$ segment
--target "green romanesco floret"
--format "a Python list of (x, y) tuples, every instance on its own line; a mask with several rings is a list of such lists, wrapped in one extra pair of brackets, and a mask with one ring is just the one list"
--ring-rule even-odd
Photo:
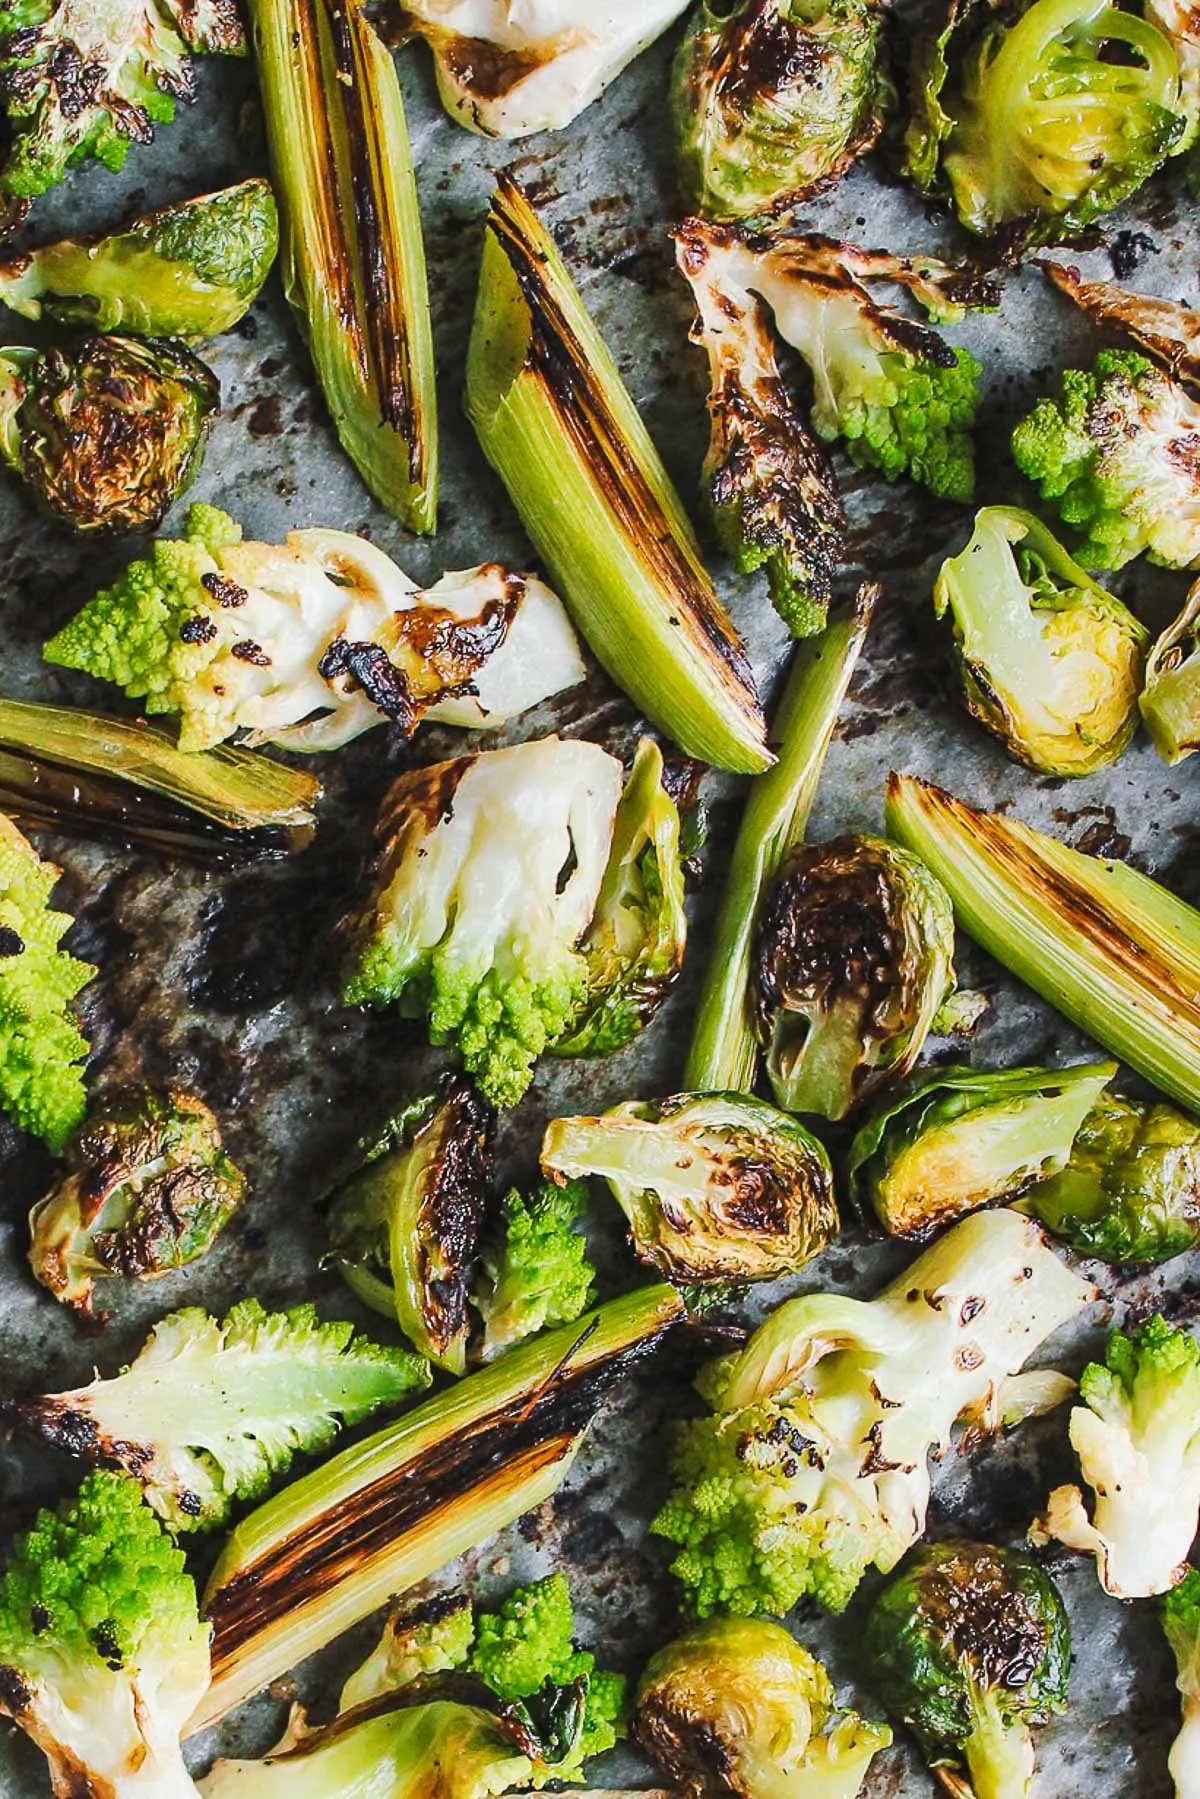
[(1195, 447), (1200, 429), (1200, 405), (1167, 375), (1137, 353), (1107, 349), (1098, 355), (1093, 370), (1064, 369), (1058, 399), (1043, 399), (1013, 430), (1012, 448), (1017, 465), (1082, 539), (1074, 554), (1085, 567), (1116, 570), (1141, 553), (1168, 567), (1191, 567), (1200, 563), (1200, 477), (1197, 473)]
[(236, 1304), (223, 1322), (194, 1307), (172, 1314), (157, 1325), (133, 1364), (111, 1379), (97, 1378), (87, 1387), (23, 1402), (16, 1411), (57, 1445), (76, 1450), (84, 1442), (89, 1454), (121, 1466), (142, 1485), (149, 1503), (175, 1531), (212, 1528), (226, 1519), (235, 1500), (258, 1498), (288, 1466), (297, 1452), (324, 1449), (344, 1423), (352, 1424), (430, 1384), (429, 1364), (405, 1350), (375, 1345), (343, 1321), (322, 1322), (310, 1304), (271, 1314), (254, 1298)]
[(48, 902), (59, 877), (58, 869), (42, 859), (7, 817), (0, 813), (0, 1104), (21, 1127), (41, 1137), (56, 1151), (80, 1121), (86, 1108), (82, 1068), (89, 1049), (71, 1010), (71, 1003), (96, 971), (58, 947), (72, 921), (69, 915), (51, 909)]
[(1081, 1406), (1072, 1409), (1069, 1434), (1085, 1480), (1096, 1495), (1090, 1519), (1079, 1487), (1066, 1485), (1053, 1491), (1038, 1533), (1096, 1557), (1101, 1583), (1107, 1591), (1124, 1599), (1166, 1593), (1181, 1578), (1200, 1520), (1200, 1346), (1187, 1330), (1174, 1328), (1156, 1314), (1137, 1333), (1112, 1332), (1103, 1364), (1089, 1364), (1080, 1380)]
[(378, 1645), (344, 1685), (339, 1704), (339, 1715), (406, 1686), (419, 1678), (456, 1671), (467, 1661), (475, 1636), (474, 1610), (468, 1597), (452, 1594), (440, 1595), (413, 1609), (394, 1612), (388, 1619)]
[(121, 1476), (94, 1472), (84, 1483), (76, 1499), (55, 1512), (43, 1511), (31, 1531), (17, 1543), (0, 1584), (0, 1666), (5, 1670), (0, 1706), (27, 1730), (48, 1757), (56, 1791), (85, 1789), (131, 1799), (181, 1799), (191, 1788), (180, 1750), (180, 1734), (209, 1683), (209, 1630), (199, 1619), (195, 1588), (181, 1553), (143, 1502), (137, 1484)]
[(826, 439), (844, 437), (851, 457), (861, 465), (876, 468), (891, 481), (905, 473), (938, 496), (966, 502), (974, 490), (972, 430), (977, 405), (980, 365), (968, 352), (958, 349), (946, 363), (922, 360), (898, 349), (863, 345), (862, 351), (831, 371), (831, 392), (825, 403), (813, 411), (814, 426)]
[(575, 1181), (561, 1187), (543, 1182), (528, 1198), (514, 1188), (501, 1203), (502, 1234), (484, 1248), (481, 1279), (473, 1300), (484, 1322), (483, 1360), (490, 1360), (525, 1338), (551, 1326), (573, 1322), (586, 1310), (593, 1296), (594, 1271), (588, 1259), (586, 1239), (575, 1227), (587, 1209), (587, 1183)]
[(464, 1065), (493, 1104), (502, 1109), (515, 1106), (527, 1089), (537, 1060), (562, 1035), (585, 1001), (588, 986), (585, 958), (565, 945), (546, 957), (536, 975), (516, 975), (508, 980), (489, 974), (476, 986), (472, 968), (460, 966), (453, 953), (433, 958), (428, 1009), (430, 1039), (435, 1045), (456, 1042)]

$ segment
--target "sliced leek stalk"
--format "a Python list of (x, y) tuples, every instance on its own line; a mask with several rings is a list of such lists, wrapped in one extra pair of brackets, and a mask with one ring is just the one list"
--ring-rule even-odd
[(1189, 1109), (1200, 1112), (1200, 913), (1125, 863), (1089, 857), (1018, 821), (973, 809), (942, 790), (914, 777), (890, 776), (886, 822), (891, 835), (919, 856), (947, 887), (961, 927), (1011, 971), (1112, 1052)]
[(603, 666), (642, 711), (688, 754), (733, 772), (758, 773), (772, 763), (754, 679), (742, 642), (717, 596), (686, 513), (602, 337), (586, 310), (551, 237), (519, 185), (502, 176), (488, 223), (479, 296), (468, 360), (467, 410), (485, 452), (496, 469), (577, 625)]
[(654, 1285), (612, 1302), (575, 1323), (545, 1334), (449, 1388), (282, 1490), (242, 1521), (231, 1534), (209, 1581), (204, 1608), (213, 1626), (213, 1683), (188, 1727), (192, 1733), (218, 1719), (381, 1606), (538, 1505), (559, 1488), (606, 1391), (683, 1314), (683, 1301), (669, 1285)]
[(342, 445), (376, 499), (413, 531), (433, 533), (437, 518), (438, 432), (432, 332), (417, 189), (401, 91), (393, 59), (367, 18), (361, 0), (248, 0), (275, 188), (281, 216), (281, 262), (285, 291), (311, 352)]

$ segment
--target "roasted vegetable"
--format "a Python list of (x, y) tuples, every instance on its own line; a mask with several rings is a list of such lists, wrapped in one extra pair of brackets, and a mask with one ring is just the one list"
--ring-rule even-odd
[(974, 482), (971, 430), (978, 401), (979, 364), (965, 351), (955, 351), (935, 330), (871, 296), (869, 283), (899, 285), (936, 319), (958, 319), (967, 306), (994, 307), (999, 293), (991, 283), (928, 258), (903, 259), (820, 236), (748, 236), (693, 219), (685, 229), (686, 273), (694, 285), (702, 276), (706, 258), (717, 258), (721, 284), (757, 297), (770, 308), (778, 334), (806, 360), (813, 380), (812, 425), (825, 441), (844, 439), (851, 458), (894, 479), (905, 473), (940, 496), (969, 500)]
[(82, 1118), (86, 1105), (81, 1064), (89, 1052), (71, 1005), (96, 970), (58, 947), (73, 921), (69, 915), (50, 908), (49, 901), (61, 871), (43, 860), (6, 815), (0, 812), (0, 1106), (23, 1129), (43, 1138), (56, 1152)]
[(771, 734), (780, 754), (775, 767), (752, 783), (739, 830), (705, 975), (684, 1077), (685, 1088), (692, 1091), (734, 1090), (751, 1093), (756, 1085), (758, 1052), (749, 1003), (755, 926), (762, 896), (787, 852), (803, 838), (827, 749), (868, 630), (879, 589), (864, 585), (851, 608), (835, 616), (821, 637), (797, 647)]
[(488, 1370), (470, 1376), (286, 1488), (235, 1527), (211, 1577), (205, 1606), (215, 1630), (213, 1685), (193, 1718), (193, 1730), (214, 1721), (399, 1593), (404, 1592), (546, 1499), (558, 1488), (611, 1383), (683, 1315), (682, 1301), (669, 1287), (653, 1286), (614, 1302), (586, 1318), (511, 1351)]
[(1162, 1262), (1200, 1245), (1200, 1126), (1169, 1105), (1132, 1101), (1107, 1093), (1100, 1095), (1080, 1129), (1067, 1165), (1031, 1190), (1025, 1205), (1052, 1233), (1069, 1241), (1078, 1252), (1118, 1264)]
[(197, 474), (220, 393), (215, 375), (181, 343), (90, 335), (65, 348), (0, 350), (0, 460), (17, 474), (43, 509), (79, 533), (152, 531)]
[(719, 542), (741, 573), (766, 566), (772, 604), (794, 636), (810, 636), (824, 627), (837, 570), (844, 554), (845, 518), (828, 458), (809, 428), (802, 406), (781, 376), (767, 310), (745, 284), (741, 239), (689, 221), (676, 232), (678, 266), (691, 286), (698, 313), (691, 340), (706, 349), (710, 370), (710, 442), (703, 473), (703, 494)]
[[(896, 1236), (923, 1237), (982, 1205), (1019, 1193), (1033, 1182), (1061, 1172), (1067, 1165), (1077, 1136), (1116, 1072), (1116, 1063), (1081, 1064), (1060, 1070), (1026, 1068), (994, 1073), (944, 1066), (928, 1071), (883, 1105), (858, 1129), (846, 1162), (850, 1193), (860, 1206), (869, 1204), (885, 1230)], [(1033, 1209), (1047, 1222), (1035, 1201)]]
[(466, 1662), (475, 1636), (474, 1610), (468, 1597), (445, 1592), (406, 1610), (401, 1608), (389, 1615), (379, 1642), (342, 1688), (338, 1709), (340, 1715), (407, 1686), (418, 1679), (459, 1669)]
[(794, 1120), (761, 1100), (733, 1093), (684, 1094), (662, 1100), (625, 1102), (600, 1117), (558, 1118), (548, 1126), (541, 1152), (542, 1171), (559, 1181), (595, 1175), (604, 1178), (629, 1222), (633, 1246), (638, 1257), (677, 1283), (770, 1279), (796, 1270), (824, 1249), (839, 1227), (830, 1164), (821, 1144)]
[(0, 177), (0, 190), (7, 198), (0, 216), (0, 226), (10, 229), (23, 219), (33, 199), (63, 179), (68, 169), (92, 156), (113, 170), (122, 168), (130, 144), (150, 142), (155, 124), (172, 121), (176, 101), (192, 101), (195, 91), (190, 52), (240, 53), (246, 47), (234, 0), (59, 0), (7, 0), (0, 8), (0, 90), (13, 134)]
[(270, 184), (258, 177), (219, 192), (163, 208), (140, 219), (123, 231), (67, 240), (0, 260), (0, 301), (26, 318), (157, 338), (204, 339), (231, 329), (246, 313), (264, 284), (278, 251), (278, 218)]
[(1033, 1727), (1066, 1710), (1071, 1662), (1071, 1626), (1057, 1585), (1031, 1555), (953, 1539), (919, 1548), (876, 1600), (866, 1624), (865, 1654), (875, 1688), (888, 1707), (917, 1737), (941, 1785), (957, 1799), (1027, 1799), (1034, 1775)]
[(1160, 755), (1172, 767), (1200, 748), (1200, 583), (1196, 583), (1190, 591), (1182, 612), (1155, 642), (1147, 657), (1145, 682), (1139, 702), (1143, 721)]
[(889, 832), (921, 858), (949, 890), (959, 924), (998, 960), (1112, 1052), (1192, 1110), (1200, 1110), (1200, 914), (1128, 864), (1086, 856), (1016, 820), (974, 810), (938, 788), (909, 776), (891, 775), (886, 817)]
[(735, 772), (756, 772), (771, 764), (753, 674), (740, 639), (717, 597), (680, 500), (611, 356), (574, 286), (553, 240), (520, 187), (502, 177), (490, 213), (467, 374), (467, 410), (481, 441), (580, 629), (603, 666), (643, 712), (690, 755)]
[(22, 752), (39, 762), (115, 780), (165, 798), (231, 831), (247, 832), (278, 827), (306, 828), (315, 824), (314, 808), (323, 791), (315, 778), (248, 750), (224, 747), (205, 754), (184, 754), (166, 733), (143, 722), (29, 702), (0, 700), (0, 746)]
[(599, 10), (575, 0), (532, 0), (515, 8), (508, 0), (410, 0), (401, 13), (404, 31), (425, 38), (434, 56), (439, 92), (447, 111), (463, 126), (484, 136), (511, 139), (565, 127), (600, 96), (625, 67), (664, 32), (686, 8), (686, 0), (640, 0)]
[(241, 528), (227, 513), (196, 504), (189, 509), (183, 540), (157, 540), (150, 558), (134, 562), (112, 587), (98, 593), (45, 647), (46, 660), (114, 682), (153, 713), (180, 713), (180, 746), (186, 751), (212, 748), (244, 729), (260, 740), (303, 751), (336, 749), (386, 720), (410, 737), (425, 718), (479, 729), (499, 723), (584, 677), (578, 646), (561, 604), (539, 579), (512, 574), (494, 563), (445, 578), (421, 591), (384, 553), (353, 533), (330, 530), (293, 531), (284, 546), (242, 541)]
[(1017, 759), (1043, 774), (1081, 777), (1111, 764), (1125, 751), (1136, 729), (1147, 632), (1127, 608), (1086, 574), (1035, 516), (1014, 507), (987, 507), (976, 514), (972, 537), (963, 550), (943, 563), (933, 593), (936, 614), (952, 613), (958, 664), (968, 709)]
[(46, 1755), (55, 1794), (102, 1793), (109, 1799), (186, 1799), (195, 1791), (183, 1760), (179, 1740), (209, 1681), (209, 1630), (199, 1619), (195, 1587), (180, 1552), (145, 1505), (135, 1482), (114, 1474), (92, 1473), (73, 1502), (39, 1514), (34, 1528), (16, 1542), (0, 1583), (0, 1711), (14, 1719)]
[(784, 1614), (806, 1593), (833, 1612), (844, 1609), (869, 1565), (887, 1573), (923, 1532), (930, 1493), (928, 1455), (947, 1446), (956, 1421), (991, 1429), (1056, 1405), (1073, 1389), (1065, 1377), (1046, 1370), (1016, 1373), (1040, 1342), (1087, 1305), (1092, 1291), (1057, 1259), (1034, 1224), (1008, 1209), (968, 1217), (942, 1237), (871, 1303), (824, 1292), (793, 1300), (767, 1319), (742, 1352), (708, 1369), (703, 1385), (715, 1415), (679, 1426), (673, 1457), (674, 1489), (651, 1528), (678, 1546), (672, 1566), (693, 1613)]
[(485, 1799), (529, 1782), (542, 1747), (530, 1724), (514, 1712), (491, 1703), (485, 1688), (478, 1691), (479, 1703), (437, 1698), (436, 1687), (425, 1702), (403, 1693), (350, 1713), (261, 1760), (218, 1760), (198, 1788), (202, 1799), (332, 1799), (367, 1799), (370, 1794), (386, 1794), (389, 1799), (417, 1799), (435, 1789), (443, 1799)]
[(1175, 1783), (1176, 1799), (1196, 1799), (1200, 1792), (1200, 1572), (1190, 1566), (1182, 1581), (1165, 1596), (1162, 1602), (1163, 1627), (1177, 1663), (1177, 1685), (1181, 1698), (1182, 1721), (1169, 1758), (1169, 1770)]
[(683, 187), (689, 209), (709, 219), (731, 220), (786, 211), (840, 175), (879, 138), (891, 89), (884, 71), (883, 14), (875, 0), (737, 0), (731, 5), (702, 0), (677, 53), (672, 78), (672, 112)]
[(341, 1428), (430, 1385), (429, 1366), (419, 1357), (356, 1337), (351, 1324), (320, 1321), (312, 1305), (269, 1315), (255, 1299), (237, 1303), (223, 1322), (194, 1307), (171, 1315), (157, 1324), (133, 1364), (111, 1379), (98, 1376), (87, 1387), (6, 1404), (8, 1419), (42, 1432), (55, 1447), (115, 1464), (141, 1484), (148, 1502), (175, 1532), (212, 1528), (226, 1521), (235, 1500), (259, 1498), (298, 1452), (324, 1449)]
[(1092, 371), (1063, 370), (1059, 400), (1042, 399), (1013, 431), (1012, 448), (1017, 465), (1082, 540), (1074, 554), (1088, 568), (1117, 569), (1144, 551), (1152, 562), (1178, 568), (1200, 564), (1200, 479), (1194, 447), (1200, 434), (1200, 403), (1144, 358), (1130, 351), (1101, 350)]
[[(1125, 289), (1113, 283), (1082, 280), (1077, 269), (1047, 261), (1040, 264), (1056, 288), (1099, 325), (1131, 337), (1147, 355), (1177, 379), (1194, 390), (1200, 387), (1200, 312), (1182, 304)], [(1161, 9), (1154, 5), (1152, 13)]]
[(359, 0), (248, 0), (268, 144), (281, 227), (281, 268), (285, 293), (310, 350), (340, 442), (374, 497), (413, 531), (432, 534), (437, 524), (438, 434), (436, 379), (423, 238), (412, 156), (398, 74)]
[(751, 1005), (776, 1101), (789, 1111), (840, 1119), (911, 1071), (942, 1004), (953, 989), (954, 926), (950, 900), (941, 884), (915, 856), (878, 837), (846, 836), (822, 844), (791, 847), (763, 900), (754, 941)]
[(1156, 1314), (1134, 1335), (1115, 1330), (1108, 1340), (1104, 1365), (1089, 1363), (1080, 1380), (1081, 1404), (1070, 1413), (1070, 1440), (1079, 1457), (1083, 1479), (1095, 1494), (1091, 1519), (1078, 1486), (1062, 1486), (1051, 1493), (1046, 1512), (1033, 1533), (1095, 1556), (1104, 1590), (1125, 1599), (1165, 1593), (1182, 1579), (1200, 1518), (1200, 1346), (1184, 1328), (1174, 1329)]
[(487, 1202), (495, 1113), (465, 1080), (452, 1076), (437, 1094), (418, 1099), (394, 1114), (380, 1133), (358, 1145), (358, 1168), (335, 1192), (328, 1218), (333, 1257), (353, 1291), (374, 1309), (392, 1317), (421, 1353), (456, 1375), (464, 1373), (469, 1325), (467, 1298)]
[(579, 948), (587, 964), (587, 992), (579, 1013), (554, 1047), (559, 1055), (606, 1055), (628, 1045), (648, 1026), (681, 972), (687, 940), (679, 809), (666, 784), (662, 751), (650, 738), (639, 742), (616, 815), (611, 848), (593, 917)]
[(130, 1087), (102, 1095), (65, 1145), (66, 1171), (30, 1214), (30, 1263), (35, 1275), (57, 1299), (86, 1315), (92, 1314), (95, 1280), (118, 1276), (149, 1279), (182, 1267), (207, 1252), (240, 1206), (246, 1194), (246, 1178), (224, 1152), (219, 1123), (203, 1101), (184, 1091)]
[(821, 1664), (782, 1627), (762, 1620), (718, 1619), (694, 1626), (655, 1655), (642, 1676), (637, 1695), (636, 1737), (676, 1787), (693, 1796), (729, 1793), (747, 1799), (855, 1799), (875, 1754), (891, 1745), (891, 1730), (837, 1708), (833, 1686)]
[(550, 1326), (571, 1323), (592, 1303), (594, 1271), (588, 1257), (586, 1239), (576, 1227), (587, 1208), (587, 1188), (582, 1182), (568, 1182), (561, 1186), (544, 1182), (527, 1198), (513, 1188), (501, 1202), (499, 1224), (483, 1237), (481, 1271), (471, 1299), (485, 1326), (480, 1359), (490, 1362), (518, 1342)]
[(1015, 245), (1078, 233), (1134, 193), (1180, 145), (1187, 129), (1177, 58), (1171, 41), (1149, 18), (1098, 0), (1034, 0), (1010, 18), (972, 0), (947, 0), (942, 22), (919, 45), (910, 80), (912, 107), (905, 143), (905, 171), (923, 192), (947, 190), (962, 225), (983, 236), (1003, 230)]
[(549, 738), (403, 773), (385, 798), (377, 830), (378, 857), (371, 897), (350, 922), (344, 997), (347, 1004), (399, 1004), (410, 1014), (428, 1013), (431, 1042), (454, 1042), (485, 1096), (500, 1107), (516, 1105), (529, 1084), (536, 1059), (565, 1032), (587, 996), (587, 962), (575, 947), (593, 917), (611, 843), (622, 778), (621, 763), (594, 744)]

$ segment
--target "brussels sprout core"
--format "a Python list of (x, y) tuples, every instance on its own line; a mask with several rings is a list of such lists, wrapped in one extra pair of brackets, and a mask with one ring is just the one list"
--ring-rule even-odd
[(867, 1622), (866, 1653), (877, 1686), (887, 1705), (915, 1732), (943, 1785), (959, 1799), (1025, 1799), (1034, 1774), (1034, 1755), (1030, 1728), (1065, 1710), (1071, 1658), (1071, 1634), (1066, 1610), (1055, 1584), (1030, 1555), (954, 1540), (920, 1548), (878, 1598)]
[(1162, 758), (1173, 766), (1200, 748), (1200, 581), (1190, 591), (1182, 612), (1155, 643), (1147, 660), (1145, 685), (1139, 702), (1144, 723)]
[(822, 845), (800, 845), (791, 851), (763, 905), (755, 948), (753, 1010), (775, 1098), (786, 1110), (838, 1119), (912, 1069), (940, 1006), (953, 987), (953, 913), (944, 888), (915, 857), (880, 838), (847, 835)]
[(729, 1093), (683, 1094), (659, 1102), (627, 1102), (602, 1117), (556, 1119), (548, 1128), (542, 1150), (542, 1170), (559, 1181), (592, 1174), (604, 1177), (630, 1222), (634, 1247), (641, 1258), (672, 1279), (686, 1281), (766, 1279), (792, 1271), (822, 1251), (839, 1226), (828, 1159), (820, 1144), (789, 1117), (760, 1100)]

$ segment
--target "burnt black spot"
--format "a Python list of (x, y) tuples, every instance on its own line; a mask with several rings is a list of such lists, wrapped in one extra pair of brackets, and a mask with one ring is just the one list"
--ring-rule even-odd
[(1147, 256), (1159, 254), (1159, 247), (1152, 238), (1143, 232), (1124, 229), (1115, 234), (1109, 248), (1109, 256), (1114, 276), (1119, 282), (1128, 279), (1136, 270)]
[(14, 1718), (18, 1717), (32, 1705), (33, 1693), (16, 1669), (10, 1666), (0, 1665), (0, 1706)]
[(231, 646), (230, 655), (250, 665), (266, 668), (271, 666), (271, 658), (259, 645), (251, 640), (244, 640)]
[(111, 1622), (105, 1621), (95, 1628), (92, 1634), (92, 1642), (98, 1653), (110, 1669), (117, 1672), (124, 1666), (124, 1658), (119, 1639)]
[(180, 641), (186, 644), (195, 645), (211, 642), (218, 634), (217, 626), (206, 614), (196, 614), (183, 621), (179, 630)]
[(0, 925), (0, 957), (12, 957), (22, 954), (25, 948), (24, 942), (17, 931), (8, 925)]
[(249, 596), (246, 590), (234, 581), (218, 573), (210, 572), (201, 576), (201, 583), (223, 609), (238, 608), (246, 604)]

